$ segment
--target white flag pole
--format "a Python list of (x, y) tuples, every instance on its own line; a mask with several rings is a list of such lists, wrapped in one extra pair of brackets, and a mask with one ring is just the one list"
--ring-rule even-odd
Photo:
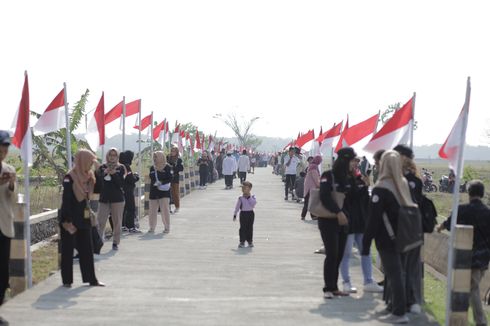
[(142, 179), (141, 174), (142, 176), (141, 155), (141, 140), (142, 142), (141, 135), (141, 119), (142, 107), (141, 102), (141, 98), (139, 104), (139, 112), (138, 116), (139, 124), (138, 122), (139, 127), (138, 136), (139, 141), (138, 142), (138, 159), (139, 157), (138, 164), (138, 174), (139, 178), (138, 189), (138, 218), (139, 222), (142, 218), (141, 201), (141, 193)]
[(67, 93), (66, 82), (64, 82), (64, 96), (65, 116), (66, 140), (66, 145), (68, 165), (68, 170), (72, 170), (72, 160), (71, 141), (71, 136), (70, 125), (68, 107), (67, 97)]
[(124, 151), (125, 149), (125, 123), (126, 109), (125, 96), (123, 96), (123, 102), (122, 119), (122, 150), (120, 151)]
[(151, 113), (150, 134), (150, 162), (152, 162), (153, 158), (153, 141), (154, 143), (153, 134), (153, 110)]
[(470, 77), (468, 77), (467, 82), (466, 96), (464, 106), (463, 123), (462, 127), (458, 153), (457, 164), (455, 174), (455, 182), (453, 190), (453, 196), (450, 233), (448, 260), (447, 283), (446, 306), (446, 318), (445, 325), (450, 326), (450, 320), (452, 285), (453, 274), (455, 229), (457, 222), (457, 217), (459, 202), (459, 197), (460, 179), (462, 175), (464, 161), (463, 160), (468, 117), (471, 89)]
[(414, 149), (413, 148), (413, 142), (414, 126), (415, 122), (414, 118), (415, 114), (416, 94), (416, 92), (413, 93), (412, 111), (412, 117), (410, 129), (410, 148)]
[[(25, 191), (24, 198), (25, 202), (24, 217), (24, 237), (26, 240), (26, 265), (28, 288), (32, 288), (32, 267), (31, 248), (30, 250), (31, 244), (30, 217), (30, 187), (29, 189), (30, 182), (29, 178), (30, 174), (29, 167), (29, 163), (27, 159), (24, 162), (24, 187)], [(31, 128), (29, 127), (26, 132), (24, 138), (32, 136), (26, 134), (32, 132)], [(24, 146), (24, 157), (28, 158), (27, 153), (28, 149), (27, 146)]]

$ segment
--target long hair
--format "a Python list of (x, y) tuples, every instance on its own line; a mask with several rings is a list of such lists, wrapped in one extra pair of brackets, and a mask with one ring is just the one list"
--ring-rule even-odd
[(350, 164), (350, 160), (344, 158), (338, 157), (334, 162), (332, 168), (332, 172), (334, 176), (335, 179), (344, 182), (346, 181), (350, 174), (349, 166)]

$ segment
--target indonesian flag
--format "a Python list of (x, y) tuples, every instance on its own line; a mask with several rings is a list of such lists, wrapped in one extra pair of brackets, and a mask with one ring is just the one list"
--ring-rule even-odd
[(173, 143), (178, 144), (179, 142), (180, 136), (180, 132), (179, 127), (180, 129), (180, 124), (176, 125), (174, 132), (172, 135), (172, 138), (171, 143)]
[(189, 148), (191, 145), (190, 136), (189, 132), (186, 132), (184, 138), (185, 136), (185, 147)]
[(32, 165), (32, 137), (29, 122), (30, 110), (29, 97), (28, 76), (26, 71), (25, 75), (25, 79), (18, 111), (15, 126), (15, 131), (12, 140), (12, 144), (16, 147), (20, 149), (21, 153), (21, 157), (24, 162), (27, 162), (28, 166)]
[(143, 131), (145, 129), (152, 123), (153, 116), (152, 112), (151, 114), (147, 116), (141, 120), (141, 126), (135, 125), (134, 127), (135, 129)]
[(90, 147), (94, 152), (97, 151), (98, 147), (105, 144), (105, 123), (104, 118), (105, 120), (104, 109), (104, 94), (103, 92), (98, 104), (93, 117), (90, 122), (87, 128), (87, 132), (85, 136), (86, 140)]
[[(331, 153), (331, 149), (332, 151), (333, 144), (338, 138), (341, 134), (343, 124), (343, 120), (339, 124), (335, 124), (332, 128), (321, 134), (319, 136), (317, 139), (318, 142), (321, 143), (320, 148), (320, 154), (324, 156), (332, 154)], [(349, 123), (347, 122), (346, 126)]]
[(411, 98), (404, 106), (394, 113), (394, 114), (384, 125), (371, 139), (368, 144), (364, 147), (364, 151), (370, 153), (374, 153), (379, 150), (383, 149), (384, 150), (391, 149), (400, 144), (405, 144), (409, 143), (411, 134), (413, 131), (413, 98)]
[[(321, 143), (318, 141), (318, 137), (317, 139), (314, 139), (311, 145), (310, 152), (310, 156), (313, 156), (320, 155), (320, 147)], [(320, 135), (323, 133), (322, 129), (322, 125), (320, 128), (319, 136)]]
[(208, 151), (213, 151), (215, 146), (215, 143), (213, 138), (210, 134), (209, 136), (208, 145)]
[(136, 100), (126, 104), (125, 107), (125, 117), (127, 117), (136, 114), (140, 112), (141, 104), (141, 99), (137, 99), (139, 100)]
[(196, 127), (195, 143), (195, 148), (200, 150), (201, 148), (202, 150), (201, 144), (199, 132), (198, 131)]
[(160, 134), (164, 128), (165, 124), (165, 120), (163, 121), (153, 128), (153, 136), (152, 134), (153, 140), (157, 141), (159, 138)]
[(114, 121), (122, 116), (123, 108), (123, 101), (122, 101), (119, 103), (114, 107), (106, 114), (105, 113), (104, 120), (106, 125)]
[(51, 132), (59, 130), (66, 127), (65, 110), (65, 92), (64, 87), (48, 106), (44, 112), (40, 117), (36, 123), (33, 128), (34, 135), (39, 136)]
[[(469, 110), (469, 94), (467, 95), (467, 100), (460, 113), (458, 118), (445, 142), (442, 146), (439, 151), (439, 155), (440, 157), (449, 161), (449, 167), (455, 172), (457, 176), (461, 176), (462, 170), (462, 163), (459, 167), (458, 160), (459, 156), (463, 156), (465, 141), (468, 118)], [(470, 88), (468, 80), (468, 89)], [(469, 89), (467, 92), (469, 93)]]
[(301, 148), (307, 143), (315, 138), (314, 133), (314, 129), (308, 131), (308, 132), (297, 138), (296, 143), (296, 145), (300, 148)]
[(345, 147), (353, 147), (355, 151), (359, 154), (363, 152), (363, 147), (367, 144), (368, 140), (367, 138), (372, 135), (375, 131), (379, 116), (379, 112), (371, 117), (355, 125), (349, 127), (347, 120), (346, 125), (336, 146), (335, 150), (336, 154), (340, 148)]

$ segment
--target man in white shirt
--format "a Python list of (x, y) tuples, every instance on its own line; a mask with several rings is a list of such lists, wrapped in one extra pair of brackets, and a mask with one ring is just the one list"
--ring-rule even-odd
[(295, 150), (292, 146), (288, 152), (288, 156), (284, 158), (285, 181), (285, 200), (288, 201), (288, 192), (290, 191), (292, 195), (292, 199), (295, 200), (293, 192), (296, 176), (296, 170), (298, 165), (300, 161), (298, 157), (295, 154)]
[(246, 179), (247, 172), (250, 170), (250, 160), (247, 154), (247, 150), (243, 150), (241, 155), (238, 161), (238, 173), (240, 178), (240, 182), (243, 183)]
[(224, 176), (225, 180), (225, 189), (231, 189), (233, 186), (233, 173), (235, 173), (237, 169), (237, 163), (231, 152), (228, 152), (226, 157), (224, 158), (222, 166), (222, 172)]

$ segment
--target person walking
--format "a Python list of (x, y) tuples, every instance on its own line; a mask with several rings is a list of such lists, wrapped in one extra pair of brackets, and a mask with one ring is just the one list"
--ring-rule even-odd
[(131, 233), (140, 233), (142, 232), (135, 227), (136, 216), (136, 212), (135, 197), (134, 191), (136, 187), (136, 183), (139, 181), (139, 177), (137, 173), (133, 173), (131, 167), (132, 161), (134, 157), (134, 152), (128, 150), (121, 153), (119, 157), (119, 163), (125, 166), (126, 172), (126, 176), (123, 183), (124, 201), (125, 202), (123, 215), (122, 228), (125, 229)]
[(352, 148), (348, 147), (344, 147), (337, 152), (338, 156), (333, 165), (332, 169), (324, 172), (321, 176), (320, 181), (320, 199), (323, 206), (336, 215), (336, 218), (318, 218), (318, 226), (324, 246), (326, 255), (324, 262), (323, 277), (324, 275), (324, 285), (323, 290), (325, 299), (331, 299), (337, 296), (348, 296), (349, 294), (338, 289), (338, 282), (339, 268), (344, 252), (348, 228), (348, 220), (343, 207), (343, 203), (336, 202), (334, 192), (338, 193), (347, 194), (350, 190), (352, 186), (351, 176), (349, 173), (349, 167), (356, 158), (356, 154)]
[(222, 169), (223, 165), (223, 161), (226, 155), (224, 149), (222, 149), (216, 159), (216, 164), (215, 164), (217, 172), (218, 172), (218, 179), (224, 178), (223, 177)]
[(164, 225), (164, 229), (163, 233), (170, 233), (170, 210), (169, 206), (170, 196), (171, 180), (173, 179), (171, 166), (167, 162), (163, 151), (157, 151), (153, 153), (153, 159), (154, 165), (150, 167), (150, 171), (149, 175), (150, 179), (149, 210), (149, 229), (148, 233), (154, 233), (156, 229), (158, 209), (159, 209), (162, 217), (162, 221)]
[(242, 184), (242, 196), (239, 197), (235, 206), (233, 221), (236, 221), (237, 214), (239, 213), (240, 220), (239, 239), (239, 243), (238, 248), (243, 248), (245, 245), (245, 241), (247, 241), (249, 249), (250, 248), (254, 247), (253, 240), (253, 227), (255, 215), (254, 210), (257, 202), (255, 196), (251, 194), (252, 184), (248, 181), (244, 181)]
[(173, 201), (175, 208), (174, 213), (178, 213), (180, 209), (180, 174), (184, 169), (183, 163), (178, 149), (177, 147), (173, 146), (170, 151), (170, 155), (167, 158), (167, 162), (171, 167), (172, 171), (171, 192), (171, 197)]
[(300, 161), (298, 157), (295, 154), (295, 150), (292, 146), (288, 152), (288, 156), (284, 158), (285, 181), (285, 199), (287, 202), (289, 192), (292, 193), (292, 198), (294, 201), (294, 194), (291, 192), (293, 191), (297, 172), (297, 167)]
[(60, 212), (61, 262), (61, 270), (62, 282), (64, 287), (71, 287), (73, 280), (73, 254), (75, 246), (78, 252), (83, 283), (88, 283), (92, 286), (105, 286), (105, 284), (98, 281), (95, 274), (93, 253), (92, 232), (91, 234), (92, 223), (88, 203), (90, 197), (93, 193), (94, 185), (96, 181), (94, 173), (91, 169), (95, 162), (98, 165), (96, 155), (85, 149), (81, 149), (76, 154), (73, 168), (65, 175), (63, 182), (63, 187), (62, 202)]
[[(16, 188), (16, 172), (15, 168), (5, 162), (11, 141), (10, 140), (9, 132), (1, 130), (0, 133), (0, 215), (0, 306), (3, 304), (7, 288), (9, 288), (9, 267), (10, 257), (11, 239), (15, 237), (14, 226), (14, 213), (13, 209), (16, 198), (15, 194)], [(7, 322), (0, 317), (0, 321), (3, 320), (5, 325)]]
[(394, 324), (410, 322), (406, 314), (407, 310), (405, 254), (399, 253), (396, 249), (395, 241), (391, 239), (385, 225), (384, 217), (385, 215), (391, 225), (393, 230), (397, 229), (398, 214), (400, 206), (411, 207), (418, 207), (412, 198), (407, 180), (404, 176), (400, 157), (399, 153), (393, 150), (388, 150), (382, 155), (378, 181), (373, 188), (370, 202), (369, 213), (364, 234), (361, 255), (368, 255), (370, 252), (371, 243), (374, 238), (382, 262), (387, 284), (389, 284), (389, 292), (385, 293), (390, 299), (386, 310), (391, 313), (380, 318), (385, 322), (389, 322)]
[[(311, 161), (308, 166), (307, 171), (304, 182), (304, 203), (301, 214), (301, 220), (305, 220), (306, 215), (308, 210), (309, 198), (309, 193), (311, 189), (320, 188), (320, 177), (319, 166), (322, 162), (322, 158), (320, 155), (316, 155)], [(312, 219), (316, 219), (317, 218), (311, 215)]]
[(227, 152), (227, 156), (224, 158), (223, 163), (223, 173), (225, 181), (225, 189), (232, 189), (233, 187), (233, 174), (236, 172), (237, 168), (237, 164), (235, 158), (233, 157), (231, 152)]
[(209, 162), (208, 155), (206, 151), (203, 151), (201, 157), (198, 159), (197, 164), (199, 167), (200, 182), (199, 186), (199, 190), (206, 189), (207, 184), (209, 175)]
[[(484, 276), (489, 264), (490, 258), (490, 209), (482, 201), (485, 194), (484, 184), (479, 180), (472, 180), (469, 184), (468, 190), (469, 204), (458, 205), (457, 224), (469, 225), (473, 226), (473, 237), (471, 267), (470, 302), (473, 313), (473, 317), (476, 325), (487, 325), (487, 320), (480, 295), (480, 283)], [(440, 232), (444, 229), (451, 231), (451, 217), (450, 217), (437, 227), (437, 231)]]
[(250, 169), (250, 159), (248, 155), (247, 154), (247, 150), (243, 150), (242, 153), (239, 158), (238, 163), (238, 172), (240, 180), (240, 183), (243, 183), (246, 179), (247, 173)]
[(104, 239), (105, 228), (110, 214), (113, 222), (113, 242), (112, 249), (117, 250), (120, 243), (120, 240), (122, 228), (122, 223), (125, 201), (125, 196), (123, 190), (124, 181), (126, 173), (124, 165), (118, 163), (119, 159), (118, 149), (112, 148), (106, 153), (106, 162), (99, 167), (97, 171), (97, 181), (100, 185), (100, 196), (97, 216), (99, 232), (101, 239)]

